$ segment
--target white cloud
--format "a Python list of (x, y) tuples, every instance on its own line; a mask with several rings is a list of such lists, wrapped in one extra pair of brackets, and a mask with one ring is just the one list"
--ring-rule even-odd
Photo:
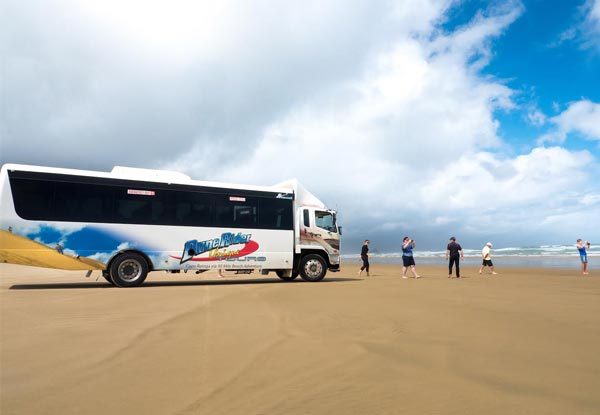
[[(312, 174), (301, 166), (319, 166), (339, 172), (353, 181), (368, 174), (370, 186), (383, 187), (389, 184), (389, 171), (401, 174), (404, 168), (436, 168), (450, 161), (448, 154), (461, 154), (465, 151), (495, 147), (501, 144), (495, 133), (499, 125), (492, 115), (495, 110), (512, 108), (511, 90), (502, 84), (486, 78), (480, 78), (469, 63), (474, 55), (479, 55), (483, 49), (480, 44), (487, 36), (498, 35), (502, 30), (501, 22), (509, 22), (516, 17), (511, 11), (509, 18), (505, 15), (491, 17), (461, 29), (459, 33), (436, 37), (433, 41), (414, 38), (408, 32), (390, 50), (375, 56), (362, 77), (350, 82), (340, 84), (288, 112), (285, 116), (266, 127), (253, 150), (246, 154), (246, 163), (219, 170), (207, 159), (213, 148), (198, 149), (185, 156), (185, 164), (178, 161), (167, 166), (172, 168), (186, 164), (192, 172), (204, 168), (226, 180), (241, 177), (257, 182), (263, 182), (273, 175), (260, 166), (269, 165), (280, 174), (308, 174), (310, 180), (318, 181), (322, 174), (316, 171)], [(295, 163), (294, 155), (301, 155)]]
[(558, 115), (549, 119), (550, 122), (555, 125), (554, 130), (541, 137), (538, 141), (540, 143), (549, 142), (560, 143), (564, 142), (568, 135), (572, 133), (578, 133), (588, 140), (600, 140), (600, 104), (592, 102), (588, 100), (581, 100), (570, 104), (568, 108)]
[(574, 42), (584, 49), (595, 49), (600, 50), (600, 0), (586, 0), (581, 6), (577, 8), (577, 12), (575, 17), (576, 23), (572, 26), (560, 33), (557, 37), (555, 41), (551, 42), (548, 46), (552, 48), (561, 46), (566, 43)]
[(117, 249), (118, 251), (123, 250), (129, 249), (131, 245), (128, 241), (127, 241), (118, 245)]
[[(296, 107), (341, 83), (350, 81), (363, 71), (369, 56), (388, 46), (399, 34), (429, 32), (450, 0), (435, 0), (402, 2), (409, 12), (402, 14), (395, 9), (395, 2), (358, 0), (351, 5), (339, 0), (293, 3), (264, 0), (211, 2), (207, 1), (142, 2), (138, 0), (79, 2), (71, 0), (33, 0), (25, 4), (16, 0), (2, 1), (0, 51), (2, 60), (3, 102), (10, 102), (0, 114), (0, 130), (3, 150), (0, 160), (46, 164), (49, 159), (61, 167), (76, 164), (87, 157), (89, 168), (104, 167), (106, 157), (89, 159), (88, 154), (108, 154), (113, 164), (148, 167), (148, 163), (167, 163), (195, 146), (220, 147), (236, 140), (240, 152), (248, 153), (264, 127)], [(31, 147), (40, 150), (32, 154)]]
[(570, 105), (569, 108), (558, 116), (552, 118), (551, 121), (558, 125), (561, 130), (567, 132), (576, 131), (582, 134), (587, 138), (593, 140), (600, 140), (600, 104), (592, 102), (588, 100), (581, 100)]
[(598, 28), (600, 28), (600, 1), (598, 0), (594, 0), (596, 1), (592, 1), (592, 3), (589, 15), (589, 19), (594, 21)]
[(591, 194), (587, 194), (585, 195), (581, 198), (580, 203), (585, 206), (591, 206), (600, 205), (600, 193), (593, 193)]
[[(460, 228), (475, 234), (481, 232), (508, 232), (537, 226), (551, 213), (559, 216), (564, 213), (564, 207), (576, 204), (580, 195), (572, 190), (582, 186), (588, 176), (584, 170), (593, 164), (593, 157), (587, 152), (572, 152), (559, 148), (537, 148), (527, 154), (512, 158), (488, 152), (503, 146), (496, 133), (498, 125), (493, 112), (514, 108), (511, 90), (496, 80), (479, 76), (478, 71), (492, 55), (490, 39), (501, 34), (522, 10), (517, 6), (495, 14), (481, 15), (455, 32), (428, 37), (401, 36), (390, 49), (374, 56), (363, 76), (330, 90), (295, 108), (265, 128), (255, 147), (240, 164), (225, 169), (209, 168), (211, 172), (226, 181), (246, 181), (265, 184), (296, 176), (331, 206), (339, 209), (351, 225), (347, 227), (348, 237), (363, 232), (437, 229), (431, 233)], [(197, 156), (191, 170), (213, 165), (205, 152)], [(533, 109), (529, 113), (532, 124), (541, 125), (548, 121), (540, 110)]]
[(584, 6), (584, 9), (586, 13), (585, 20), (583, 27), (584, 36), (585, 36), (584, 46), (590, 47), (594, 47), (600, 50), (600, 0), (588, 0)]
[(529, 154), (521, 155), (513, 159), (502, 159), (490, 153), (478, 153), (464, 156), (435, 175), (431, 179), (423, 188), (421, 192), (424, 206), (432, 209), (443, 204), (447, 209), (454, 210), (468, 209), (474, 206), (485, 206), (494, 210), (512, 209), (516, 206), (528, 206), (532, 205), (547, 206), (550, 199), (557, 198), (556, 194), (571, 190), (571, 187), (585, 182), (587, 176), (582, 169), (593, 162), (593, 157), (587, 152), (571, 152), (559, 147), (535, 148)]
[[(563, 207), (575, 204), (579, 195), (571, 190), (584, 184), (588, 176), (585, 171), (595, 162), (589, 152), (572, 152), (558, 147), (533, 149), (530, 153), (512, 158), (488, 152), (503, 146), (496, 134), (498, 123), (493, 116), (495, 111), (513, 108), (512, 91), (501, 83), (478, 75), (479, 59), (487, 59), (490, 37), (497, 36), (517, 16), (513, 10), (506, 14), (480, 18), (456, 32), (425, 40), (408, 36), (398, 41), (390, 50), (375, 57), (364, 76), (317, 97), (268, 126), (254, 149), (241, 164), (219, 170), (204, 156), (193, 157), (196, 161), (192, 170), (206, 166), (223, 181), (242, 181), (266, 184), (296, 176), (363, 231), (396, 231), (433, 226), (448, 229), (460, 227), (473, 233), (493, 230), (502, 232), (537, 225), (551, 212), (562, 214)], [(547, 120), (539, 110), (531, 110), (531, 121), (540, 125)], [(570, 119), (566, 110), (562, 119)]]
[(546, 116), (538, 109), (533, 107), (528, 109), (527, 114), (527, 119), (529, 123), (535, 126), (541, 126), (545, 124), (546, 122)]

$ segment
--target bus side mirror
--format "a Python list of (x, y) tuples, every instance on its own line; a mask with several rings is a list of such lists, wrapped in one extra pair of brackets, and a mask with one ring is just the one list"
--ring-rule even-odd
[(338, 230), (340, 237), (342, 234), (342, 227), (340, 226), (338, 226)]

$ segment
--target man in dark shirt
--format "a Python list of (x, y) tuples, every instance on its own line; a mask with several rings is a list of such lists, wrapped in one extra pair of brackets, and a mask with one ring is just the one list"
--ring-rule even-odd
[(365, 241), (361, 249), (361, 258), (363, 262), (363, 265), (358, 272), (359, 276), (363, 273), (361, 272), (366, 269), (367, 275), (368, 277), (369, 275), (369, 259), (368, 261), (369, 256), (368, 252), (369, 250), (368, 246), (369, 244), (369, 240), (365, 240)]
[(456, 277), (460, 279), (460, 272), (459, 265), (460, 259), (464, 259), (463, 251), (461, 246), (456, 241), (456, 237), (451, 237), (450, 242), (447, 247), (446, 254), (445, 256), (447, 261), (449, 258), (449, 273), (448, 278), (452, 278), (452, 269), (454, 264), (456, 264)]

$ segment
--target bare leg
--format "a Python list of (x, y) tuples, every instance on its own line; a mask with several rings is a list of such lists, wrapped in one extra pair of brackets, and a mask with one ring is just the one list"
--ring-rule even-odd
[(411, 266), (411, 271), (413, 274), (415, 279), (418, 278), (419, 278), (421, 277), (417, 274), (416, 269), (414, 265)]
[(406, 279), (407, 277), (406, 278), (407, 267), (404, 266), (403, 269), (402, 274), (402, 278)]

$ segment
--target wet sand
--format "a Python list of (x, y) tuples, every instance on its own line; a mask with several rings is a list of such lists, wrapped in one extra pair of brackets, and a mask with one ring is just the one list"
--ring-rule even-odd
[(417, 267), (424, 278), (402, 280), (399, 266), (374, 265), (370, 277), (357, 277), (357, 264), (346, 264), (339, 274), (330, 273), (322, 283), (284, 282), (275, 277), (242, 276), (219, 279), (216, 274), (180, 274), (152, 273), (144, 286), (133, 289), (113, 288), (95, 273), (86, 281), (83, 271), (64, 271), (0, 264), (0, 414), (13, 414), (411, 414), (600, 414), (600, 274), (594, 270), (585, 278), (576, 270), (498, 268), (498, 276), (479, 276), (475, 267), (464, 268), (462, 280), (448, 280), (444, 266)]

